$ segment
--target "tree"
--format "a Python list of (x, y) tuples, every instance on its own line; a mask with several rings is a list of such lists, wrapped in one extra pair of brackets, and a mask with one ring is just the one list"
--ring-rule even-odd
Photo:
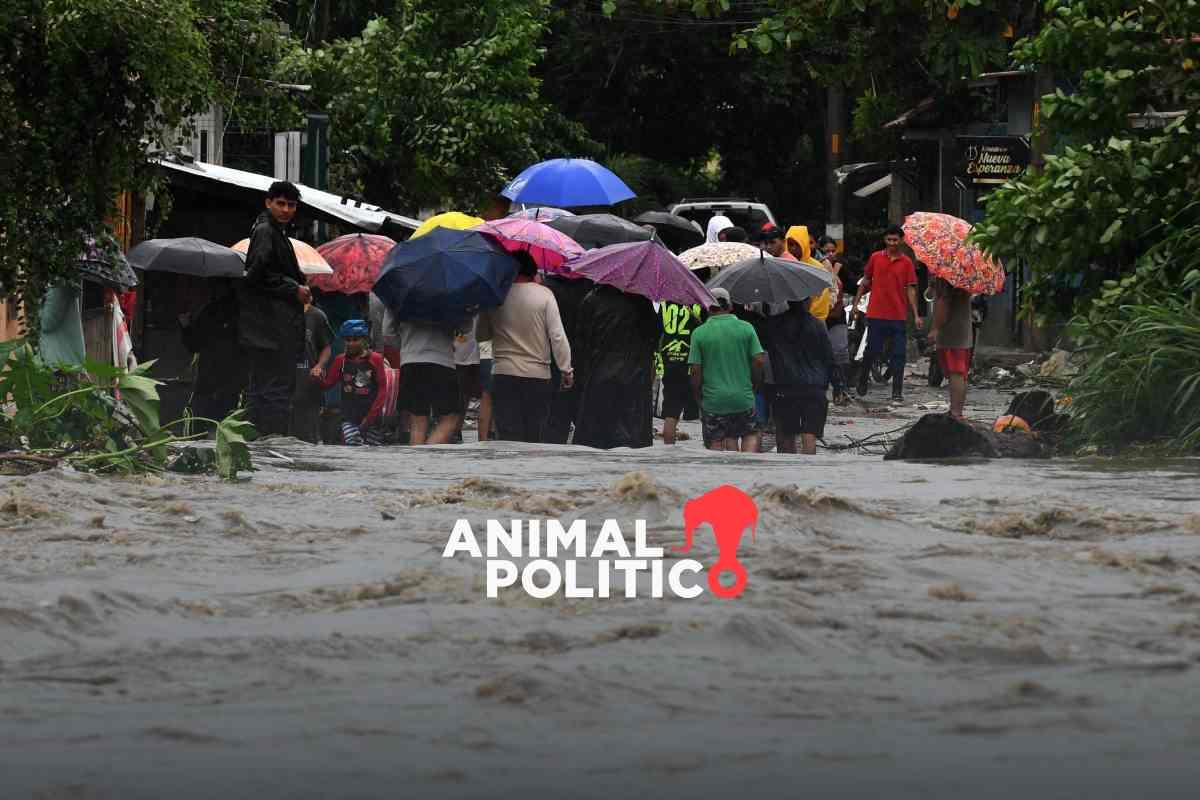
[(357, 37), (298, 52), (282, 68), (286, 76), (314, 84), (312, 100), (330, 113), (334, 160), (346, 164), (358, 185), (339, 189), (360, 189), (368, 200), (391, 206), (414, 208), (448, 202), (467, 209), (555, 145), (547, 136), (554, 131), (577, 135), (579, 131), (553, 119), (552, 111), (539, 97), (539, 80), (531, 74), (542, 54), (538, 44), (546, 26), (548, 9), (546, 0), (488, 0), (470, 6), (448, 0), (400, 0), (391, 16), (372, 19)]
[(0, 284), (4, 293), (24, 301), (29, 331), (36, 336), (39, 301), (48, 286), (74, 275), (85, 236), (94, 236), (115, 250), (115, 243), (106, 238), (104, 220), (112, 215), (119, 192), (153, 187), (158, 180), (149, 163), (148, 150), (173, 146), (179, 128), (190, 115), (207, 108), (212, 99), (236, 90), (237, 80), (221, 83), (235, 59), (245, 69), (257, 69), (260, 50), (246, 39), (230, 41), (221, 33), (241, 26), (265, 48), (275, 47), (264, 0), (8, 0), (0, 6), (0, 186)]
[[(1200, 4), (1192, 2), (1130, 4), (1113, 0), (1051, 0), (1043, 30), (1018, 44), (1013, 53), (1019, 62), (1054, 72), (1063, 85), (1041, 102), (1042, 127), (1055, 146), (1041, 170), (1030, 172), (998, 189), (986, 204), (987, 218), (976, 230), (976, 239), (992, 253), (1009, 259), (1026, 258), (1034, 276), (1023, 297), (1027, 308), (1055, 316), (1085, 310), (1104, 286), (1132, 269), (1139, 255), (1161, 240), (1176, 240), (1176, 233), (1200, 224), (1200, 208), (1194, 200), (1200, 188), (1200, 81), (1195, 70), (1200, 57)], [(1156, 259), (1162, 270), (1156, 280), (1173, 287), (1181, 276), (1177, 267), (1187, 259)], [(1173, 116), (1156, 118), (1152, 112), (1179, 112)], [(1167, 125), (1136, 127), (1146, 121)]]

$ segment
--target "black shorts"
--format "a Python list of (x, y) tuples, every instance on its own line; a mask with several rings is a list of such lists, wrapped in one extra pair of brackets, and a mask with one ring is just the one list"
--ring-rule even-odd
[(428, 363), (402, 364), (400, 397), (398, 408), (417, 416), (442, 416), (463, 413), (463, 407), (457, 374), (454, 368)]
[(740, 439), (758, 432), (757, 415), (752, 407), (745, 411), (724, 415), (718, 415), (702, 412), (701, 416), (703, 440), (706, 447), (710, 447), (717, 442), (726, 439)]
[(665, 366), (662, 381), (662, 417), (679, 419), (684, 417), (686, 409), (692, 401), (692, 394), (688, 366), (685, 364)]
[(776, 433), (780, 436), (794, 436), (798, 434), (810, 434), (823, 438), (828, 408), (828, 402), (824, 387), (812, 386), (775, 386), (772, 393), (772, 416), (776, 424)]

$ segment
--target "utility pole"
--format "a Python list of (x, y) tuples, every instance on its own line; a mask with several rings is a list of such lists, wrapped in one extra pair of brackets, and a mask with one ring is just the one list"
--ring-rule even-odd
[(836, 241), (839, 254), (844, 251), (845, 243), (844, 208), (845, 204), (843, 188), (838, 180), (837, 171), (844, 161), (845, 136), (845, 89), (841, 85), (833, 84), (827, 88), (826, 144), (828, 159), (827, 194), (827, 221), (825, 233)]

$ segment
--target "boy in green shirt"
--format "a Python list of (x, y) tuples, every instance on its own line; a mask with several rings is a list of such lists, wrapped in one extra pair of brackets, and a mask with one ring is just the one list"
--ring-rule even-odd
[(731, 299), (727, 290), (718, 288), (710, 291), (717, 303), (709, 308), (711, 317), (693, 332), (688, 360), (692, 390), (700, 405), (704, 444), (708, 449), (734, 451), (744, 452), (758, 452), (758, 437), (754, 401), (755, 390), (763, 383), (764, 351), (752, 326), (731, 314)]

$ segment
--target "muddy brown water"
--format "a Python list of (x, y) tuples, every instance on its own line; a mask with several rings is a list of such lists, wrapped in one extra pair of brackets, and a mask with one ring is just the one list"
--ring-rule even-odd
[[(575, 448), (496, 443), (420, 449), (350, 450), (279, 441), (257, 451), (258, 473), (235, 485), (197, 477), (113, 479), (59, 471), (0, 481), (0, 798), (653, 797), (785, 796), (956, 797), (1193, 797), (1200, 772), (1200, 462), (1039, 461), (899, 464), (849, 452), (800, 457), (706, 453), (694, 439), (674, 448), (602, 453)], [(494, 600), (483, 598), (478, 562), (440, 557), (455, 520), (530, 518), (646, 520), (650, 545), (680, 544), (684, 501), (728, 482), (754, 496), (761, 516), (756, 539), (741, 546), (750, 581), (741, 598), (534, 600), (510, 589)], [(921, 412), (910, 407), (876, 415), (853, 409), (835, 416), (828, 440), (885, 429)], [(709, 565), (716, 551), (709, 532), (697, 534), (696, 558)], [(1006, 398), (983, 396), (973, 409), (992, 414)]]

